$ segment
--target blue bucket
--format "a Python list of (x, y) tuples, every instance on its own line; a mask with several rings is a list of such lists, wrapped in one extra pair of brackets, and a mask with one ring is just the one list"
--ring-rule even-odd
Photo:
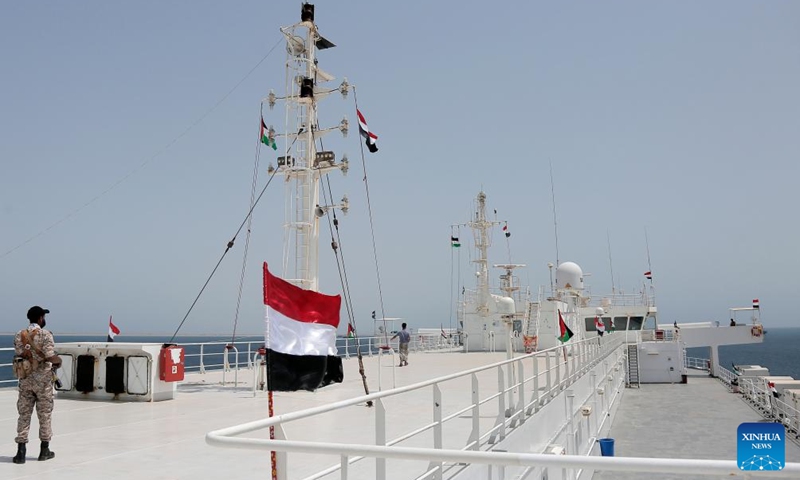
[(602, 456), (609, 456), (614, 457), (614, 439), (610, 438), (603, 438), (598, 440), (600, 447)]

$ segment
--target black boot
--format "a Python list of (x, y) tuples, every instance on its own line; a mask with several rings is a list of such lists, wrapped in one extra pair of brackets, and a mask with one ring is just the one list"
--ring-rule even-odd
[(18, 443), (18, 447), (17, 454), (13, 458), (13, 463), (18, 464), (24, 464), (26, 461), (26, 443)]
[(41, 450), (38, 459), (39, 461), (43, 461), (48, 460), (54, 458), (55, 453), (49, 450), (49, 442), (45, 441), (41, 441)]

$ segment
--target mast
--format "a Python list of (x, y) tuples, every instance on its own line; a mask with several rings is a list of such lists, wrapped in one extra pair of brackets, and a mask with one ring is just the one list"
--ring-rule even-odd
[(477, 286), (478, 300), (477, 309), (478, 313), (485, 317), (489, 312), (489, 301), (490, 297), (489, 286), (488, 263), (488, 250), (491, 240), (489, 234), (489, 230), (494, 223), (486, 219), (486, 194), (481, 191), (477, 197), (477, 201), (475, 217), (468, 225), (473, 231), (475, 246), (478, 253), (478, 258), (473, 262), (477, 264)]
[[(336, 46), (320, 35), (314, 21), (314, 4), (303, 3), (301, 11), (301, 22), (281, 29), (286, 39), (286, 97), (278, 97), (271, 91), (268, 98), (269, 107), (273, 108), (277, 100), (285, 100), (285, 134), (278, 136), (283, 137), (282, 153), (277, 160), (277, 173), (284, 175), (286, 180), (283, 269), (283, 277), (289, 282), (302, 288), (315, 291), (319, 291), (318, 267), (320, 220), (331, 208), (338, 208), (347, 213), (348, 203), (346, 196), (337, 205), (321, 205), (319, 180), (322, 176), (333, 170), (347, 171), (348, 165), (346, 157), (337, 165), (334, 151), (318, 151), (316, 142), (325, 134), (337, 129), (347, 136), (348, 122), (345, 117), (338, 126), (320, 130), (318, 123), (318, 102), (331, 93), (340, 92), (345, 98), (350, 89), (346, 79), (337, 87), (326, 89), (320, 85), (335, 78), (319, 68), (317, 56), (318, 51)], [(270, 164), (270, 172), (275, 171)]]

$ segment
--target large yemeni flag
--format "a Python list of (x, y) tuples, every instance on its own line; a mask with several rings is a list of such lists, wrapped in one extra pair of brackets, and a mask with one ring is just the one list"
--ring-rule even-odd
[(107, 338), (107, 342), (113, 342), (116, 335), (120, 334), (120, 330), (117, 326), (113, 324), (112, 320), (112, 316), (110, 316), (109, 321), (108, 334)]
[(597, 315), (595, 318), (595, 325), (599, 336), (603, 336), (605, 332), (605, 325), (602, 319), (600, 319)]
[(370, 132), (369, 128), (365, 119), (361, 112), (357, 108), (357, 114), (360, 134), (365, 138), (368, 149), (372, 154), (378, 151), (376, 143), (378, 137), (374, 133)]
[(264, 302), (266, 306), (267, 383), (269, 391), (290, 391), (305, 390), (312, 391), (331, 383), (341, 383), (343, 379), (342, 363), (335, 345), (337, 328), (340, 320), (341, 297), (327, 295), (300, 288), (272, 275), (265, 261), (263, 266), (264, 280)]
[(560, 335), (558, 338), (562, 343), (568, 341), (573, 336), (573, 332), (569, 329), (564, 320), (560, 311), (558, 309), (559, 323), (559, 331)]

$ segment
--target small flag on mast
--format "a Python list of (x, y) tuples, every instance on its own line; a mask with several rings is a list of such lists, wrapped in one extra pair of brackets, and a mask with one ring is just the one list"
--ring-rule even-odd
[(648, 271), (644, 273), (645, 277), (649, 280), (652, 280), (652, 275), (651, 271)]
[(759, 299), (753, 299), (753, 309), (759, 309), (760, 307)]
[(457, 248), (461, 246), (461, 244), (458, 237), (452, 236), (451, 237), (451, 246), (455, 248)]
[(378, 136), (370, 131), (366, 121), (360, 110), (357, 109), (357, 114), (360, 134), (365, 138), (368, 149), (372, 154), (378, 151), (376, 143)]
[(262, 143), (269, 147), (273, 147), (273, 150), (277, 150), (277, 145), (275, 139), (275, 130), (267, 127), (262, 117), (261, 122), (260, 139)]
[(107, 338), (107, 342), (113, 342), (116, 335), (120, 334), (120, 330), (117, 326), (113, 324), (112, 319), (113, 316), (110, 316), (109, 321), (108, 334)]
[(355, 336), (355, 331), (352, 324), (350, 323), (348, 323), (347, 330), (347, 337), (352, 338), (356, 337)]

